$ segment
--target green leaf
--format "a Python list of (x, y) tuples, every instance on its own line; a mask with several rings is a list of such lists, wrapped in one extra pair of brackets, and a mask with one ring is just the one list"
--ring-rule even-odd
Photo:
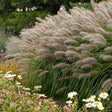
[(47, 0), (43, 0), (44, 4), (48, 3), (47, 2)]

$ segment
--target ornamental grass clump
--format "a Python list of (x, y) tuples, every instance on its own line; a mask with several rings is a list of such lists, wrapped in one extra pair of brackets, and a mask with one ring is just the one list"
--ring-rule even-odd
[[(81, 94), (79, 100), (84, 96), (87, 96), (89, 91), (91, 94), (96, 93), (100, 88), (103, 83), (107, 80), (111, 78), (112, 70), (111, 72), (112, 66), (112, 2), (102, 2), (98, 4), (95, 3), (91, 0), (92, 8), (93, 6), (93, 11), (91, 11), (82, 7), (74, 7), (71, 9), (69, 14), (63, 6), (62, 6), (57, 14), (53, 16), (49, 15), (44, 19), (36, 18), (38, 21), (34, 27), (30, 29), (23, 29), (20, 35), (21, 39), (16, 39), (12, 43), (16, 44), (20, 51), (14, 54), (9, 54), (9, 57), (13, 56), (19, 66), (21, 71), (24, 71), (27, 80), (26, 84), (33, 89), (33, 86), (37, 84), (42, 85), (44, 92), (50, 96), (52, 96), (60, 94), (59, 97), (64, 97), (68, 91), (75, 89)], [(112, 86), (111, 80), (108, 88), (104, 88), (107, 86), (102, 86), (101, 91), (105, 89), (106, 92), (110, 90)]]

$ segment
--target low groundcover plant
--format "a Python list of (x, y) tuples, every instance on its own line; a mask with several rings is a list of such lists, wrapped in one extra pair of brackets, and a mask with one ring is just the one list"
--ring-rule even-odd
[(0, 111), (7, 112), (29, 112), (27, 111), (36, 112), (42, 112), (40, 111), (49, 112), (58, 112), (60, 108), (59, 107), (52, 99), (47, 99), (45, 95), (44, 94), (40, 94), (36, 93), (40, 90), (41, 87), (42, 89), (42, 86), (35, 86), (34, 89), (33, 94), (31, 94), (30, 89), (30, 88), (23, 87), (19, 81), (17, 81), (23, 78), (20, 75), (16, 76), (16, 74), (12, 74), (11, 72), (13, 71), (9, 71), (4, 74), (3, 75), (1, 70), (0, 72)]
[(109, 112), (107, 111), (106, 110), (107, 107), (106, 107), (109, 102), (109, 94), (105, 92), (100, 93), (98, 97), (98, 98), (94, 95), (93, 94), (90, 98), (84, 99), (82, 101), (86, 103), (79, 109), (80, 102), (78, 100), (77, 92), (74, 91), (69, 93), (68, 94), (67, 98), (70, 99), (65, 103), (68, 104), (62, 107), (60, 106), (54, 101), (50, 98), (48, 100), (47, 96), (44, 95), (46, 94), (42, 94), (38, 93), (42, 87), (41, 85), (35, 86), (33, 91), (30, 90), (30, 88), (25, 87), (21, 85), (20, 80), (22, 80), (22, 76), (20, 75), (13, 74), (13, 72), (11, 71), (7, 71), (5, 74), (0, 71), (0, 111), (3, 112), (29, 112), (27, 111), (36, 112), (90, 112), (88, 111), (95, 112), (100, 111)]

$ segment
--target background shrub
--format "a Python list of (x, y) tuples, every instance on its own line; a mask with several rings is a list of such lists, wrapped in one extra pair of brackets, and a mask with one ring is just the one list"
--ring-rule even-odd
[[(1, 6), (0, 4), (0, 10), (3, 11), (13, 11), (17, 9), (15, 8), (20, 8), (24, 10), (24, 12), (26, 7), (31, 8), (34, 6), (38, 8), (38, 9), (42, 9), (47, 10), (51, 12), (55, 12), (56, 13), (59, 9), (60, 6), (63, 5), (68, 7), (69, 6), (69, 2), (74, 2), (72, 3), (76, 2), (74, 3), (78, 2), (82, 2), (82, 3), (86, 2), (90, 2), (90, 0), (52, 0), (52, 2), (49, 0), (32, 0), (34, 1), (30, 0), (6, 0), (8, 1), (4, 0), (1, 0), (0, 2)], [(97, 0), (97, 2), (99, 2), (102, 0)]]
[(83, 7), (87, 9), (92, 10), (92, 7), (90, 3), (74, 3), (70, 2), (70, 6), (73, 7), (77, 7), (75, 6), (79, 7)]
[(1, 53), (5, 52), (6, 48), (5, 50), (5, 42), (9, 39), (7, 37), (11, 36), (10, 35), (9, 33), (5, 33), (5, 31), (0, 28), (0, 53)]
[(4, 38), (0, 38), (0, 53), (5, 52), (6, 49), (5, 48), (6, 37), (4, 40)]
[[(1, 0), (0, 3), (0, 11), (2, 15), (0, 17), (0, 24), (2, 29), (6, 31), (4, 32), (10, 32), (14, 35), (18, 35), (21, 30), (22, 29), (27, 27), (25, 26), (30, 26), (30, 28), (33, 24), (34, 26), (35, 18), (36, 17), (44, 18), (47, 14), (56, 14), (59, 9), (61, 5), (63, 5), (68, 9), (72, 8), (74, 6), (82, 6), (86, 8), (91, 9), (90, 2), (91, 1), (83, 0), (53, 0), (52, 2), (49, 0), (19, 0), (21, 1), (15, 0)], [(18, 10), (22, 10), (24, 12), (14, 12)], [(33, 7), (35, 10), (36, 11), (30, 11)], [(102, 0), (100, 0), (96, 2), (100, 2)], [(83, 4), (79, 4), (80, 1)]]
[(2, 17), (2, 19), (0, 23), (1, 27), (2, 25), (2, 30), (5, 30), (3, 31), (8, 32), (12, 34), (13, 35), (19, 35), (19, 34), (21, 30), (21, 29), (26, 28), (31, 28), (34, 24), (36, 20), (35, 18), (38, 17), (43, 18), (48, 14), (49, 14), (48, 12), (44, 11), (33, 11), (31, 12), (13, 12), (6, 16)]

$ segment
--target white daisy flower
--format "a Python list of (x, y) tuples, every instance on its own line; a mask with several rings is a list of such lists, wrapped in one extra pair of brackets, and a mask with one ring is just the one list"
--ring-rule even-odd
[(72, 97), (77, 95), (77, 92), (72, 92), (68, 93), (68, 98), (72, 99), (74, 98)]
[(5, 77), (8, 78), (12, 78), (16, 76), (16, 74), (5, 74), (4, 78)]
[(14, 77), (17, 75), (15, 74), (10, 75), (13, 77)]
[(92, 103), (93, 107), (103, 106), (102, 105), (102, 103), (98, 101), (96, 101)]
[(93, 98), (87, 98), (87, 101), (90, 102), (94, 102), (96, 100)]
[(108, 93), (104, 92), (103, 92), (99, 94), (99, 97), (105, 99), (109, 96)]
[(18, 77), (21, 81), (22, 77), (21, 74), (20, 76), (19, 74)]
[(7, 73), (7, 74), (12, 72), (13, 71), (9, 71), (5, 73)]
[(27, 88), (23, 87), (22, 89), (26, 90), (30, 90), (30, 88)]
[(46, 94), (39, 94), (39, 96), (44, 97), (48, 97), (44, 95)]
[(81, 101), (86, 102), (94, 102), (95, 100), (95, 96), (91, 96), (90, 98), (84, 99)]
[(92, 103), (88, 103), (84, 105), (87, 107), (88, 108), (92, 107)]
[(97, 97), (95, 95), (91, 95), (91, 98), (95, 99)]
[(72, 104), (72, 101), (70, 100), (65, 102), (68, 104)]
[(16, 11), (19, 12), (22, 10), (18, 8), (17, 7)]
[(16, 82), (17, 85), (21, 85), (21, 83), (20, 82)]
[(81, 100), (84, 102), (89, 102), (89, 100), (85, 99)]
[(20, 85), (22, 83), (20, 83), (18, 84), (17, 85), (18, 88), (22, 88), (24, 86)]
[(6, 73), (5, 76), (10, 75)]
[(100, 110), (104, 110), (104, 107), (100, 105), (96, 107)]
[(8, 78), (12, 78), (12, 75), (5, 75), (4, 77)]

